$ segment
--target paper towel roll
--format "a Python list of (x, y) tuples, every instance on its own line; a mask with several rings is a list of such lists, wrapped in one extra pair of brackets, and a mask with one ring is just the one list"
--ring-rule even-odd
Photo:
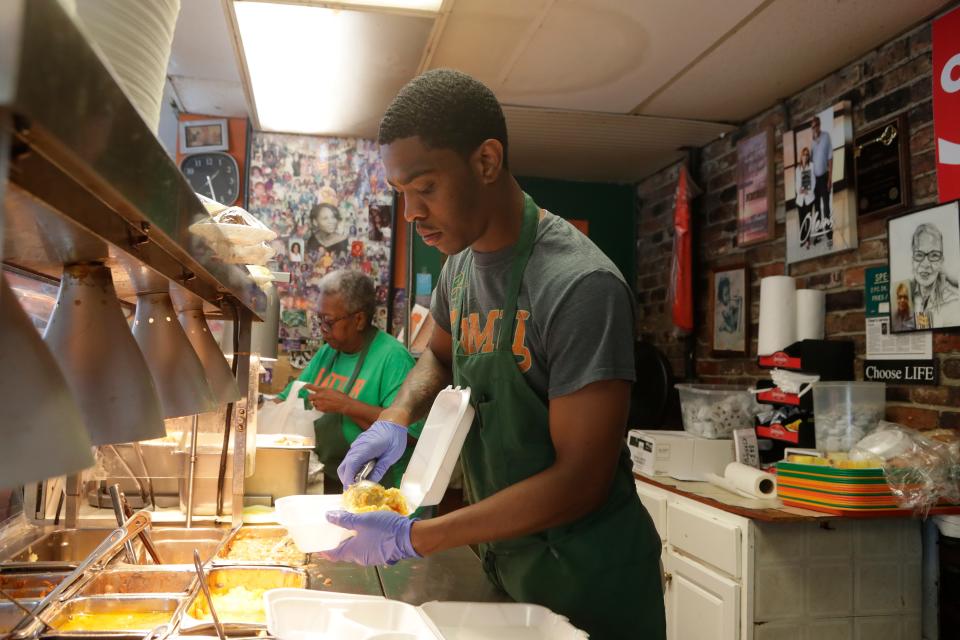
[(758, 349), (758, 355), (769, 355), (781, 350), (796, 341), (796, 289), (795, 280), (788, 276), (772, 276), (761, 279)]
[(727, 465), (724, 472), (724, 478), (733, 485), (738, 492), (749, 497), (760, 498), (775, 498), (777, 487), (776, 477), (771, 474), (741, 463), (733, 462)]
[(796, 291), (796, 340), (813, 339), (824, 339), (825, 308), (825, 292), (821, 290), (809, 289), (801, 289)]

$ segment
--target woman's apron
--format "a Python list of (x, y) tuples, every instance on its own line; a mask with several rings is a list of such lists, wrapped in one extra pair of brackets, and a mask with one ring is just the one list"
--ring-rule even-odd
[[(323, 465), (324, 479), (324, 494), (342, 493), (343, 489), (337, 471), (350, 446), (343, 432), (343, 416), (339, 413), (324, 413), (321, 417), (314, 421), (315, 443), (315, 451), (320, 461)], [(373, 340), (377, 335), (375, 330), (370, 330), (364, 340), (364, 345), (360, 353), (353, 371), (342, 393), (349, 396), (362, 368)], [(330, 366), (328, 376), (333, 373), (340, 352), (336, 351)]]

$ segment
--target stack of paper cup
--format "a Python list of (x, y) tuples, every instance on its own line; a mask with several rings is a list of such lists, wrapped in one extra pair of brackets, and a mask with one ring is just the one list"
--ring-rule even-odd
[(797, 331), (796, 340), (815, 339), (820, 340), (824, 338), (825, 309), (825, 292), (821, 290), (809, 289), (801, 289), (796, 291), (796, 327)]
[(758, 356), (770, 355), (785, 348), (797, 340), (797, 307), (796, 286), (794, 278), (787, 276), (772, 276), (761, 279), (758, 349)]

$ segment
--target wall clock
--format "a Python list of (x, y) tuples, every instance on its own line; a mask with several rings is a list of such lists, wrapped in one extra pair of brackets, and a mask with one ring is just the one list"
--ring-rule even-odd
[(208, 152), (188, 155), (181, 162), (181, 169), (194, 191), (226, 205), (233, 205), (239, 197), (241, 180), (237, 163), (234, 157), (226, 153), (216, 152)]

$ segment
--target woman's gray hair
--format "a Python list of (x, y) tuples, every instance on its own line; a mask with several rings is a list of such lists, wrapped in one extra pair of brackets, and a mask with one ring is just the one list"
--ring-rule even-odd
[(366, 313), (368, 324), (372, 323), (375, 314), (376, 302), (376, 294), (373, 279), (359, 271), (351, 270), (338, 270), (328, 273), (319, 281), (320, 295), (340, 295), (345, 305), (350, 312), (362, 311)]

